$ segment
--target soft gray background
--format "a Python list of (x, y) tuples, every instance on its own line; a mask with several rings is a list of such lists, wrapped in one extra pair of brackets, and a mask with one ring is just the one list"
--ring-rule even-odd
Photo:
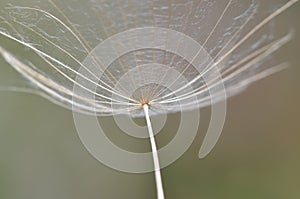
[[(300, 7), (299, 3), (278, 18), (279, 22), (290, 22), (296, 25), (296, 33), (294, 39), (280, 51), (280, 55), (290, 60), (290, 68), (254, 84), (246, 91), (228, 100), (228, 109), (225, 127), (220, 140), (211, 154), (203, 160), (198, 160), (197, 155), (209, 118), (209, 109), (201, 109), (203, 128), (199, 129), (198, 137), (188, 151), (178, 161), (163, 170), (164, 185), (167, 198), (202, 198), (209, 199), (228, 198), (296, 199), (300, 198), (300, 126), (299, 122), (300, 106), (300, 92), (299, 88), (300, 80), (299, 54), (300, 50), (300, 25), (297, 21), (300, 13)], [(77, 199), (86, 198), (91, 199), (102, 198), (106, 199), (123, 198), (155, 198), (154, 177), (152, 173), (136, 175), (123, 173), (107, 168), (90, 156), (81, 143), (78, 137), (73, 123), (71, 111), (67, 110), (55, 105), (40, 97), (29, 94), (10, 92), (0, 92), (0, 199)], [(9, 84), (4, 81), (22, 81), (7, 63), (1, 58), (0, 63), (1, 83)], [(123, 143), (124, 138), (116, 133), (110, 136), (122, 146), (134, 149), (147, 150), (149, 146), (147, 140), (134, 145)], [(171, 131), (172, 123), (178, 120), (178, 115), (171, 115), (168, 120), (169, 124), (163, 132)], [(158, 137), (159, 145), (165, 144), (172, 135), (165, 136), (162, 131)], [(112, 118), (100, 118), (100, 120), (112, 125)], [(111, 132), (116, 132), (115, 127), (111, 127)]]

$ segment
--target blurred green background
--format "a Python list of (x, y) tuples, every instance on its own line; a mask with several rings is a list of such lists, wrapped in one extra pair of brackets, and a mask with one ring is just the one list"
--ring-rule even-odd
[[(256, 83), (239, 95), (229, 99), (226, 123), (220, 140), (210, 155), (200, 161), (197, 156), (209, 119), (209, 108), (201, 110), (203, 127), (199, 129), (198, 136), (187, 152), (176, 162), (162, 171), (164, 183), (166, 198), (179, 199), (185, 198), (222, 199), (254, 198), (269, 199), (300, 199), (300, 105), (300, 77), (300, 56), (300, 23), (296, 23), (300, 16), (300, 7), (299, 3), (278, 18), (279, 23), (294, 22), (296, 31), (294, 40), (280, 50), (280, 55), (290, 61), (290, 67), (286, 70)], [(38, 96), (23, 93), (11, 92), (0, 92), (0, 199), (79, 199), (86, 198), (90, 199), (141, 198), (156, 198), (155, 187), (153, 174), (127, 174), (110, 169), (97, 161), (89, 154), (81, 143), (75, 129), (71, 111), (59, 107)], [(21, 82), (22, 78), (0, 57), (1, 84), (9, 85), (8, 81)], [(158, 137), (159, 145), (163, 145), (170, 137), (162, 135), (163, 131)], [(99, 118), (110, 126), (114, 123), (111, 117)], [(148, 149), (147, 140), (136, 147), (142, 150)], [(177, 114), (170, 116), (168, 122), (172, 123), (179, 118)], [(172, 125), (168, 125), (163, 132), (170, 132)], [(116, 142), (120, 142), (115, 135)]]

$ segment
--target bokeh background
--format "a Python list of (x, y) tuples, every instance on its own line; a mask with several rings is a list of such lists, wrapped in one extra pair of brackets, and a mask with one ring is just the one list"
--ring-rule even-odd
[[(277, 18), (278, 24), (291, 23), (295, 29), (295, 35), (292, 41), (281, 49), (279, 55), (290, 61), (290, 67), (286, 70), (258, 82), (254, 84), (244, 92), (228, 100), (228, 108), (225, 126), (220, 140), (210, 155), (204, 159), (199, 160), (197, 155), (209, 122), (210, 112), (209, 108), (201, 109), (201, 127), (193, 144), (185, 154), (173, 164), (162, 170), (166, 197), (174, 199), (190, 198), (217, 199), (259, 198), (264, 199), (300, 199), (300, 91), (299, 87), (300, 83), (300, 23), (297, 22), (300, 16), (300, 2), (287, 11)], [(156, 198), (155, 187), (153, 174), (128, 174), (113, 170), (96, 161), (86, 150), (80, 141), (73, 123), (72, 112), (56, 105), (38, 96), (24, 93), (1, 91), (0, 96), (0, 199), (79, 199), (86, 198), (90, 199), (143, 198)], [(149, 144), (147, 140), (140, 142), (134, 142), (124, 137), (114, 125), (112, 117), (99, 118), (100, 122), (105, 123), (112, 133), (111, 138), (121, 145), (136, 150), (149, 150)], [(0, 83), (4, 85), (14, 84), (21, 84), (24, 80), (0, 57)], [(172, 126), (179, 118), (178, 113), (168, 116), (168, 124), (157, 137), (159, 146), (165, 145), (172, 136)], [(144, 121), (136, 121), (142, 125)], [(5, 42), (3, 36), (0, 42)]]

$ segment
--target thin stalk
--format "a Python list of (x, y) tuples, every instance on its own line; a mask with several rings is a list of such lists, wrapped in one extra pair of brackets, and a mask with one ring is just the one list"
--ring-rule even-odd
[(154, 165), (154, 169), (156, 185), (157, 193), (157, 199), (164, 199), (164, 193), (161, 174), (160, 168), (158, 155), (157, 150), (157, 148), (154, 136), (151, 122), (149, 114), (149, 106), (146, 104), (144, 104), (143, 107), (147, 124), (148, 130), (151, 146), (153, 159)]

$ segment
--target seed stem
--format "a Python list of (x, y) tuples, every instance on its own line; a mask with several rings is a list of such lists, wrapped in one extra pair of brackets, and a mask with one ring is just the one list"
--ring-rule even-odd
[(148, 104), (143, 104), (143, 107), (147, 124), (148, 130), (151, 146), (153, 159), (154, 165), (154, 169), (156, 185), (157, 193), (157, 199), (164, 199), (164, 193), (161, 174), (160, 168), (158, 155), (157, 150), (157, 148), (154, 136), (151, 122), (149, 114), (149, 108)]

